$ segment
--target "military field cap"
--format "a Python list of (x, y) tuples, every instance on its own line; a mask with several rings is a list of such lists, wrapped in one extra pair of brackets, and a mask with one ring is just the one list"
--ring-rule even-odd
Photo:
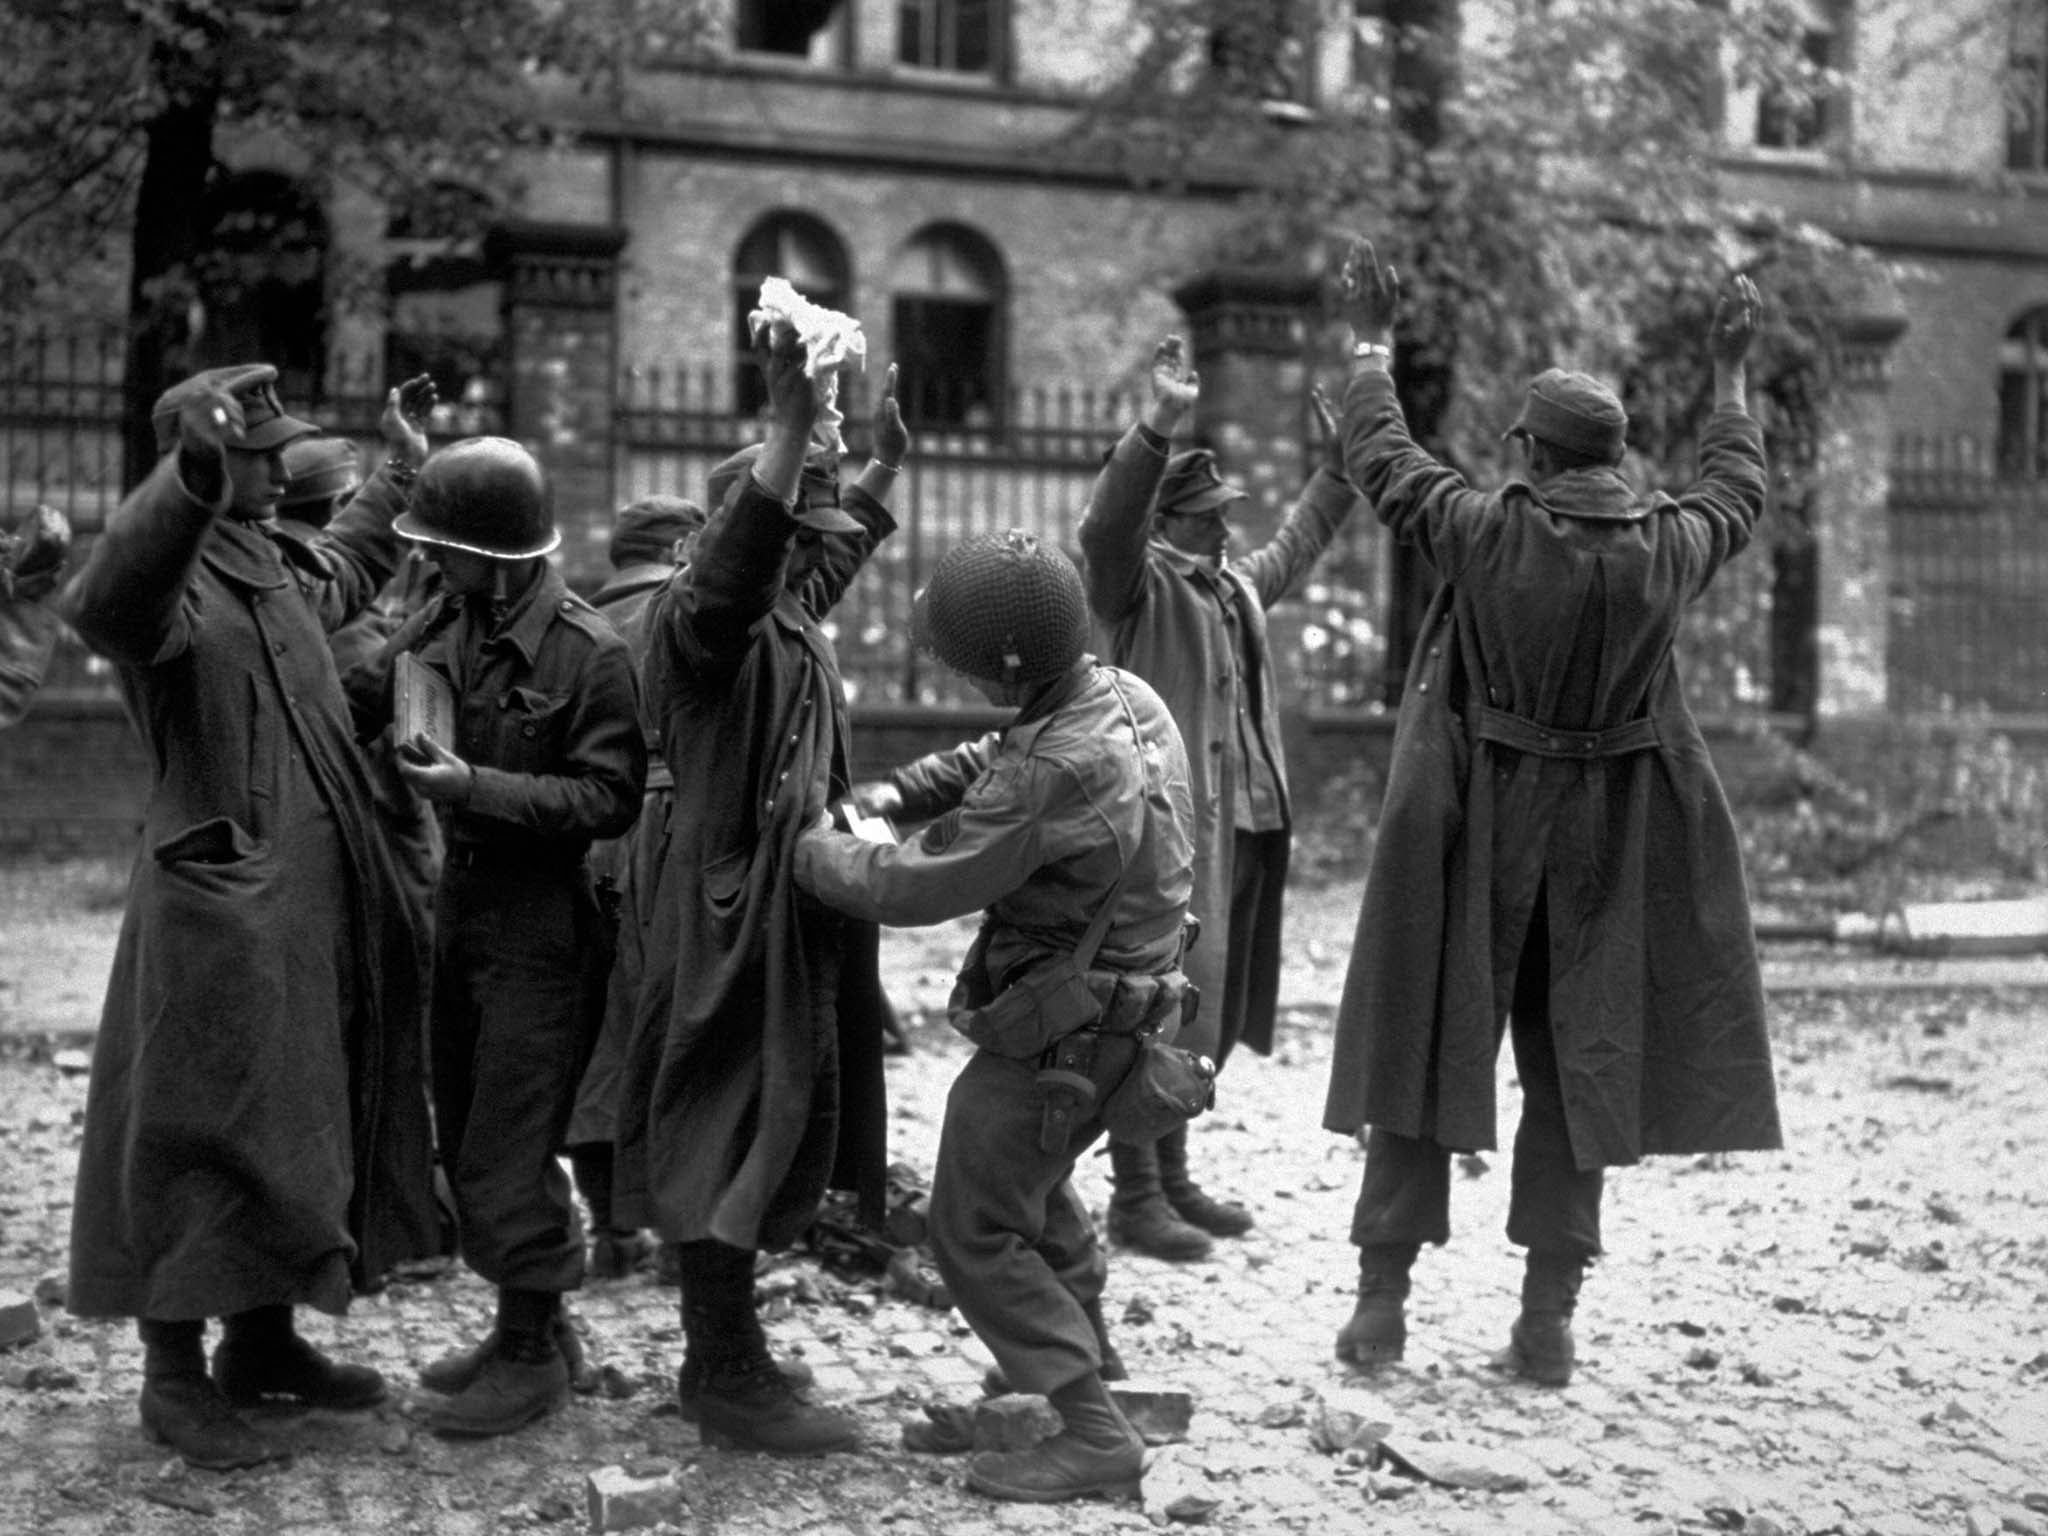
[[(801, 523), (821, 533), (859, 533), (864, 526), (840, 509), (837, 456), (815, 445), (807, 452), (800, 481), (797, 515)], [(713, 467), (708, 479), (709, 504), (714, 510), (723, 506), (737, 481), (750, 472), (761, 451), (761, 444), (750, 444)]]
[(355, 444), (346, 438), (317, 435), (297, 438), (286, 445), (283, 454), (285, 484), (276, 506), (282, 511), (351, 494), (361, 483), (359, 458)]
[(1234, 501), (1246, 498), (1247, 493), (1223, 479), (1217, 467), (1214, 453), (1206, 449), (1192, 449), (1173, 455), (1168, 461), (1160, 483), (1156, 503), (1157, 512), (1172, 515), (1196, 515), (1220, 511)]
[(240, 404), (244, 415), (244, 430), (227, 445), (251, 453), (268, 451), (300, 437), (318, 434), (319, 428), (285, 414), (275, 388), (277, 370), (269, 364), (248, 364), (204, 370), (167, 389), (153, 405), (151, 416), (158, 452), (168, 452), (177, 442), (177, 415), (191, 399), (215, 389), (229, 394)]
[(1592, 459), (1618, 461), (1624, 446), (1628, 418), (1617, 396), (1600, 381), (1584, 373), (1554, 368), (1546, 370), (1530, 382), (1521, 413), (1503, 436), (1521, 434)]
[(702, 508), (687, 499), (657, 492), (631, 502), (616, 513), (608, 551), (610, 562), (616, 569), (639, 563), (665, 563), (671, 559), (675, 542), (702, 528), (707, 518)]

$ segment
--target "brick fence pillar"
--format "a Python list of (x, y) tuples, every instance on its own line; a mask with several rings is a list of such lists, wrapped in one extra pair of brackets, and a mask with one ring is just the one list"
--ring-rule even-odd
[(486, 243), (487, 260), (504, 275), (507, 363), (507, 431), (534, 451), (546, 466), (553, 486), (565, 574), (573, 584), (586, 588), (603, 580), (614, 498), (613, 418), (617, 367), (616, 300), (618, 259), (627, 235), (621, 228), (509, 220), (493, 229)]
[(1254, 548), (1267, 540), (1307, 479), (1315, 437), (1308, 397), (1311, 323), (1318, 319), (1319, 284), (1315, 276), (1298, 271), (1257, 268), (1213, 268), (1176, 287), (1172, 295), (1187, 317), (1194, 364), (1200, 375), (1201, 394), (1194, 425), (1195, 440), (1215, 451), (1223, 473), (1251, 493), (1251, 503), (1233, 512), (1240, 548)]
[(1842, 377), (1821, 447), (1817, 492), (1818, 592), (1818, 713), (1824, 718), (1882, 715), (1888, 704), (1891, 549), (1889, 517), (1892, 441), (1890, 390), (1892, 349), (1908, 323), (1903, 314), (1873, 308), (1837, 321), (1843, 359)]

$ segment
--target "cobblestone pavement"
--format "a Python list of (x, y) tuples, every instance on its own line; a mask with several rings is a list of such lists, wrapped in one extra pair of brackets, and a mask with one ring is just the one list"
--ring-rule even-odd
[[(1316, 934), (1347, 931), (1356, 891), (1335, 893), (1326, 923), (1299, 902), (1281, 1047), (1273, 1058), (1235, 1060), (1193, 1142), (1198, 1173), (1257, 1207), (1259, 1230), (1194, 1266), (1114, 1254), (1107, 1312), (1135, 1377), (1188, 1389), (1197, 1405), (1187, 1443), (1162, 1449), (1140, 1505), (996, 1506), (964, 1489), (961, 1460), (905, 1452), (899, 1434), (928, 1401), (971, 1402), (987, 1357), (955, 1319), (789, 1256), (764, 1275), (773, 1340), (815, 1366), (819, 1394), (857, 1407), (870, 1448), (797, 1465), (703, 1449), (667, 1400), (681, 1341), (674, 1294), (643, 1278), (589, 1288), (573, 1304), (609, 1386), (513, 1437), (482, 1443), (445, 1442), (424, 1431), (409, 1387), (373, 1414), (272, 1416), (296, 1456), (291, 1467), (224, 1476), (189, 1471), (143, 1439), (134, 1416), (140, 1357), (129, 1326), (86, 1324), (45, 1305), (42, 1337), (0, 1358), (0, 1533), (204, 1532), (227, 1536), (583, 1530), (586, 1474), (611, 1464), (680, 1475), (689, 1533), (1150, 1531), (1173, 1493), (1216, 1501), (1205, 1528), (1229, 1532), (1842, 1532), (2048, 1532), (2048, 993), (1927, 983), (1858, 987), (1845, 971), (1821, 993), (1798, 991), (1798, 966), (1777, 968), (1774, 1014), (1789, 1152), (1657, 1162), (1610, 1176), (1606, 1260), (1588, 1281), (1579, 1316), (1581, 1370), (1562, 1391), (1517, 1384), (1486, 1368), (1514, 1313), (1519, 1255), (1504, 1242), (1505, 1157), (1466, 1159), (1454, 1195), (1454, 1241), (1419, 1263), (1408, 1361), (1374, 1379), (1347, 1374), (1329, 1350), (1350, 1305), (1355, 1253), (1344, 1239), (1362, 1154), (1317, 1128), (1341, 949)], [(61, 1268), (84, 1077), (18, 1014), (0, 1048), (0, 1292), (26, 1293)], [(420, 1363), (489, 1326), (488, 1289), (461, 1272), (397, 1283), (338, 1321), (303, 1313), (308, 1335), (407, 1384)], [(915, 1053), (890, 1061), (894, 1154), (927, 1168), (959, 1046), (931, 1015), (967, 932), (960, 925), (889, 940), (891, 992), (915, 1014)], [(1442, 1488), (1314, 1442), (1327, 1408), (1370, 1406), (1369, 1392), (1410, 1450), (1514, 1456), (1528, 1486), (1499, 1493)], [(1080, 1183), (1098, 1212), (1108, 1187), (1101, 1159), (1088, 1159)]]

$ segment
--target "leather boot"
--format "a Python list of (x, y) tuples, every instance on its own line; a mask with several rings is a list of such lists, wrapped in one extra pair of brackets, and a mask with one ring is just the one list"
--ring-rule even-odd
[(296, 1334), (289, 1305), (258, 1308), (225, 1318), (223, 1339), (212, 1357), (212, 1379), (225, 1397), (236, 1406), (252, 1406), (270, 1397), (291, 1400), (313, 1408), (348, 1411), (370, 1407), (386, 1396), (382, 1374), (367, 1366), (335, 1363)]
[(1542, 1385), (1559, 1386), (1569, 1384), (1575, 1365), (1575, 1344), (1570, 1326), (1587, 1261), (1584, 1257), (1556, 1251), (1531, 1249), (1526, 1257), (1520, 1314), (1512, 1326), (1509, 1345), (1492, 1359), (1496, 1368)]
[(1360, 1250), (1360, 1279), (1358, 1300), (1353, 1314), (1340, 1331), (1334, 1348), (1338, 1359), (1368, 1371), (1401, 1360), (1405, 1349), (1405, 1301), (1410, 1289), (1411, 1268), (1419, 1252), (1419, 1244), (1363, 1245)]
[(1208, 1257), (1212, 1244), (1207, 1234), (1178, 1217), (1161, 1188), (1159, 1159), (1155, 1145), (1110, 1141), (1110, 1153), (1113, 1191), (1108, 1213), (1108, 1232), (1113, 1242), (1170, 1262), (1188, 1262)]
[[(498, 1347), (499, 1331), (495, 1327), (477, 1344), (449, 1353), (421, 1368), (417, 1378), (421, 1386), (430, 1391), (449, 1396), (460, 1394), (477, 1379)], [(566, 1363), (572, 1383), (582, 1383), (589, 1372), (584, 1346), (565, 1307), (558, 1311), (554, 1328), (554, 1340)]]
[(556, 1342), (559, 1296), (555, 1293), (505, 1288), (500, 1293), (496, 1343), (475, 1377), (456, 1395), (436, 1405), (427, 1416), (428, 1426), (441, 1435), (457, 1437), (487, 1437), (511, 1432), (565, 1403), (570, 1390), (569, 1366)]
[(141, 1426), (150, 1440), (171, 1446), (191, 1466), (222, 1471), (290, 1460), (289, 1452), (245, 1421), (207, 1374), (203, 1343), (203, 1322), (141, 1319), (138, 1327), (145, 1346), (144, 1382), (138, 1404)]
[[(1104, 1383), (1128, 1380), (1128, 1371), (1109, 1337), (1100, 1299), (1085, 1305), (1084, 1309), (1097, 1343), (1101, 1364), (1097, 1374)], [(1004, 1396), (1014, 1389), (999, 1365), (990, 1368), (984, 1375), (983, 1384), (985, 1396)]]
[[(684, 1358), (678, 1371), (677, 1400), (679, 1413), (685, 1422), (696, 1423), (699, 1419), (698, 1399), (703, 1389), (706, 1372), (700, 1358), (686, 1346)], [(793, 1393), (801, 1394), (814, 1385), (815, 1375), (808, 1363), (794, 1357), (773, 1358), (775, 1366)]]
[(753, 1252), (707, 1239), (678, 1245), (686, 1355), (678, 1380), (678, 1404), (686, 1416), (693, 1415), (705, 1444), (786, 1456), (818, 1455), (855, 1449), (862, 1441), (858, 1421), (849, 1413), (804, 1402), (769, 1353), (753, 1300)]
[(1176, 1214), (1184, 1221), (1214, 1236), (1239, 1237), (1253, 1229), (1254, 1219), (1249, 1210), (1237, 1203), (1220, 1200), (1207, 1193), (1189, 1176), (1187, 1164), (1188, 1128), (1184, 1125), (1162, 1137), (1155, 1143), (1163, 1193)]
[(971, 1458), (967, 1478), (969, 1486), (995, 1499), (1043, 1503), (1086, 1497), (1136, 1498), (1139, 1494), (1145, 1444), (1117, 1407), (1100, 1377), (1092, 1373), (1049, 1394), (1063, 1421), (1062, 1431), (1028, 1451), (982, 1452)]

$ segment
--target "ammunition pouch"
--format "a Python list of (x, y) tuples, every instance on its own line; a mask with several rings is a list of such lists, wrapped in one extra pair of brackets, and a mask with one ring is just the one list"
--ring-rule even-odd
[(1041, 1149), (1057, 1156), (1065, 1151), (1075, 1128), (1098, 1116), (1116, 1139), (1150, 1142), (1213, 1105), (1215, 1068), (1205, 1059), (1170, 1044), (1198, 1007), (1199, 992), (1178, 969), (1155, 976), (1094, 972), (1088, 976), (1091, 998), (1108, 989), (1097, 1018), (1052, 1041), (1040, 1054), (1036, 1083), (1042, 1098)]

